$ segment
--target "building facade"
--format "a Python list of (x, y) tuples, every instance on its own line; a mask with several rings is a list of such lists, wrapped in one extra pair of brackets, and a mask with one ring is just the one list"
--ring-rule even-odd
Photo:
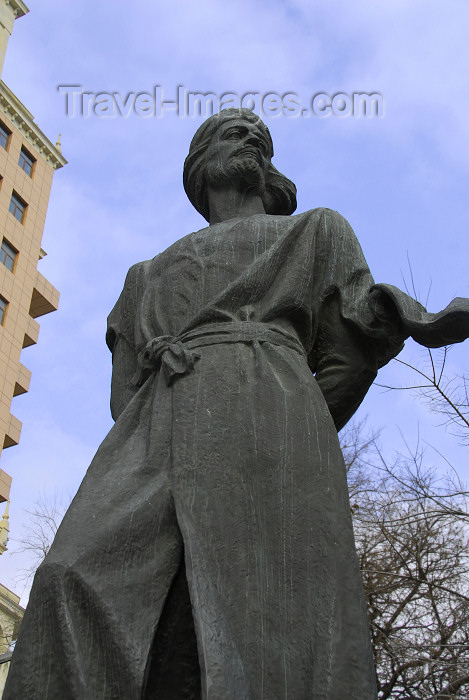
[[(57, 148), (53, 146), (35, 124), (32, 116), (4, 83), (0, 81), (0, 230), (1, 237), (0, 251), (0, 449), (18, 444), (22, 425), (10, 411), (12, 398), (29, 390), (30, 372), (20, 361), (21, 349), (37, 342), (39, 327), (36, 318), (57, 309), (59, 293), (43, 276), (36, 267), (43, 254), (41, 244), (54, 169), (63, 165), (64, 160)], [(0, 485), (7, 486), (7, 479), (1, 477)], [(5, 493), (0, 493), (0, 497), (5, 498)]]
[[(55, 146), (40, 129), (29, 111), (9, 88), (0, 79), (0, 451), (18, 444), (22, 424), (11, 412), (13, 398), (28, 391), (31, 373), (21, 362), (22, 349), (37, 343), (40, 324), (35, 319), (58, 308), (59, 293), (38, 270), (38, 263), (45, 254), (41, 245), (53, 175), (56, 170), (66, 164), (58, 142)], [(19, 597), (0, 584), (0, 698), (8, 669), (11, 643), (15, 640), (24, 610), (19, 606)], [(16, 20), (30, 12), (22, 0), (0, 0), (0, 76), (2, 70), (9, 38)], [(6, 471), (0, 468), (0, 503), (6, 503), (4, 512), (0, 514), (0, 555), (6, 550), (8, 535), (8, 505), (12, 478)]]
[[(59, 293), (37, 269), (38, 262), (46, 253), (40, 248), (54, 171), (66, 164), (58, 144), (54, 146), (36, 124), (32, 115), (8, 87), (0, 79), (0, 450), (18, 444), (22, 424), (10, 411), (13, 397), (28, 391), (31, 372), (20, 362), (21, 350), (37, 342), (39, 330), (38, 317), (57, 309)], [(0, 71), (3, 65), (7, 44), (15, 19), (24, 16), (29, 10), (22, 0), (0, 0)], [(0, 470), (0, 502), (8, 500), (11, 478), (5, 471)]]
[(16, 639), (21, 621), (24, 614), (24, 610), (19, 604), (20, 598), (7, 588), (0, 584), (0, 699), (2, 695), (12, 653), (10, 647), (11, 643)]

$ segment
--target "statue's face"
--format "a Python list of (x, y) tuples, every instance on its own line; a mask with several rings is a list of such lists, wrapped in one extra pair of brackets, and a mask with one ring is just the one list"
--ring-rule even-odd
[(228, 184), (249, 188), (256, 188), (261, 194), (265, 189), (265, 179), (269, 163), (269, 145), (264, 135), (257, 125), (242, 118), (233, 118), (222, 123), (212, 137), (210, 144), (207, 150), (207, 175), (209, 184), (216, 186), (224, 186)]

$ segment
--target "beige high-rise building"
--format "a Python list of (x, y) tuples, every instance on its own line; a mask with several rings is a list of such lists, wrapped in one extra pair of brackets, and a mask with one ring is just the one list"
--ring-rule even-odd
[[(31, 373), (21, 362), (22, 349), (37, 342), (39, 330), (38, 317), (57, 309), (59, 293), (38, 270), (38, 262), (45, 254), (41, 246), (43, 232), (54, 171), (66, 164), (58, 143), (54, 146), (36, 124), (33, 115), (0, 79), (0, 450), (19, 444), (22, 423), (10, 412), (13, 397), (28, 391)], [(9, 663), (9, 645), (15, 639), (23, 612), (17, 596), (0, 584), (0, 698)], [(0, 75), (2, 70), (8, 42), (15, 20), (30, 12), (22, 0), (0, 0)], [(8, 504), (12, 478), (6, 471), (0, 468), (0, 503), (7, 501), (5, 513), (0, 513), (0, 554), (5, 551), (8, 533)]]
[[(38, 262), (44, 255), (41, 244), (50, 192), (54, 171), (67, 163), (61, 153), (59, 144), (53, 145), (35, 123), (33, 116), (8, 87), (0, 80), (0, 450), (18, 444), (22, 424), (10, 411), (13, 397), (28, 391), (31, 373), (20, 361), (21, 349), (37, 342), (39, 330), (38, 317), (57, 309), (59, 293), (37, 269)], [(15, 19), (24, 16), (29, 10), (22, 0), (0, 0), (0, 73), (2, 68), (8, 41)], [(0, 502), (8, 500), (11, 478), (5, 471), (0, 470)]]

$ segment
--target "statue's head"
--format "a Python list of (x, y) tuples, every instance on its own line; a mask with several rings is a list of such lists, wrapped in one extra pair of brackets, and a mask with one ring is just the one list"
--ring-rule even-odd
[(261, 196), (267, 214), (290, 215), (296, 210), (296, 186), (272, 165), (273, 145), (269, 130), (259, 117), (249, 109), (229, 108), (208, 118), (198, 129), (191, 142), (189, 152), (184, 164), (183, 180), (185, 192), (193, 205), (209, 222), (209, 205), (207, 189), (209, 184), (216, 188), (231, 185), (252, 190)]

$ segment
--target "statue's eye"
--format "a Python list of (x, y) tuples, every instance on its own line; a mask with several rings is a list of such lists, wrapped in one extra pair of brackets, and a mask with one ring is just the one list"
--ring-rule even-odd
[(228, 133), (226, 137), (226, 138), (235, 140), (241, 138), (241, 134), (239, 130), (233, 130), (229, 132)]

